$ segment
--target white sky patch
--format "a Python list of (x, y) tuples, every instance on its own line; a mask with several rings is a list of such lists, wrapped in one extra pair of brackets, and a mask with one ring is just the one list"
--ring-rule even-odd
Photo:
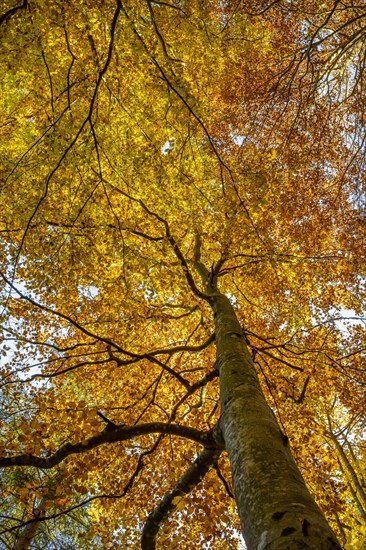
[(97, 297), (99, 293), (99, 289), (95, 286), (94, 285), (90, 285), (86, 286), (78, 285), (78, 289), (79, 295), (84, 296), (90, 300), (92, 300)]
[(348, 332), (350, 326), (361, 325), (366, 329), (366, 316), (360, 316), (356, 314), (354, 310), (341, 310), (339, 314), (340, 319), (335, 321), (335, 326), (343, 332)]
[(165, 155), (166, 155), (173, 149), (173, 145), (174, 145), (172, 140), (167, 140), (163, 145), (161, 148), (162, 153)]
[(242, 146), (245, 140), (245, 136), (239, 134), (231, 133), (230, 136), (234, 143), (239, 146)]
[(235, 296), (231, 293), (227, 293), (227, 297), (228, 297), (232, 305), (235, 306), (237, 302), (237, 300)]

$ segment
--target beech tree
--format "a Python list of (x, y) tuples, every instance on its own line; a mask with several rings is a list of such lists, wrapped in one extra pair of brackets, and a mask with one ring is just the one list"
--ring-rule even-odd
[(364, 327), (365, 270), (364, 93), (365, 7), (352, 2), (278, 1), (127, 0), (89, 1), (6, 0), (0, 18), (2, 81), (1, 110), (0, 274), (1, 282), (1, 489), (3, 497), (0, 539), (5, 548), (71, 547), (86, 548), (239, 548), (241, 531), (248, 549), (310, 548), (314, 549), (361, 548), (366, 532), (364, 409), (366, 337)]

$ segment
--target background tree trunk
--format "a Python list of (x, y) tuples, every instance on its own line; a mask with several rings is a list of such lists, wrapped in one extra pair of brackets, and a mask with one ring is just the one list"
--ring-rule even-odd
[[(33, 540), (37, 533), (40, 526), (40, 522), (38, 520), (27, 524), (22, 531), (14, 546), (14, 550), (28, 550)], [(37, 519), (43, 516), (45, 512), (45, 508), (46, 500), (42, 499), (38, 506), (35, 509), (33, 514), (35, 519)]]

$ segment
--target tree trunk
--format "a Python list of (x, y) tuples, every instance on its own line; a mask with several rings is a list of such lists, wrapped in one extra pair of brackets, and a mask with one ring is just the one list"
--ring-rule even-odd
[(356, 503), (361, 516), (362, 516), (363, 520), (366, 520), (366, 494), (359, 480), (356, 472), (353, 466), (349, 460), (342, 446), (339, 442), (336, 436), (330, 431), (329, 436), (335, 447), (340, 467), (343, 473), (345, 478), (348, 482), (349, 487), (353, 497)]
[(319, 550), (341, 549), (335, 536), (309, 492), (291, 454), (287, 439), (282, 432), (272, 411), (265, 401), (255, 368), (234, 310), (228, 298), (216, 291), (211, 294), (210, 301), (214, 311), (216, 330), (217, 360), (220, 371), (221, 413), (220, 427), (230, 461), (235, 495), (243, 534), (248, 550), (310, 549)]
[(43, 498), (33, 513), (35, 521), (33, 521), (27, 524), (22, 531), (15, 544), (13, 550), (28, 550), (33, 540), (37, 533), (40, 526), (40, 521), (37, 521), (38, 518), (44, 517), (46, 500)]

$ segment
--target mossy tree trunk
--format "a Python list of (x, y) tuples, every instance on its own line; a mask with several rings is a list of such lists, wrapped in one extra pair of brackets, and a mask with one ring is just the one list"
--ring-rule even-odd
[(220, 427), (230, 461), (235, 495), (243, 533), (248, 550), (271, 550), (305, 548), (320, 550), (341, 549), (340, 545), (322, 513), (311, 496), (291, 454), (287, 438), (283, 433), (272, 410), (267, 404), (260, 386), (259, 380), (241, 328), (232, 305), (227, 297), (216, 291), (211, 293), (210, 302), (214, 311), (216, 330), (217, 361), (220, 372), (221, 414)]

